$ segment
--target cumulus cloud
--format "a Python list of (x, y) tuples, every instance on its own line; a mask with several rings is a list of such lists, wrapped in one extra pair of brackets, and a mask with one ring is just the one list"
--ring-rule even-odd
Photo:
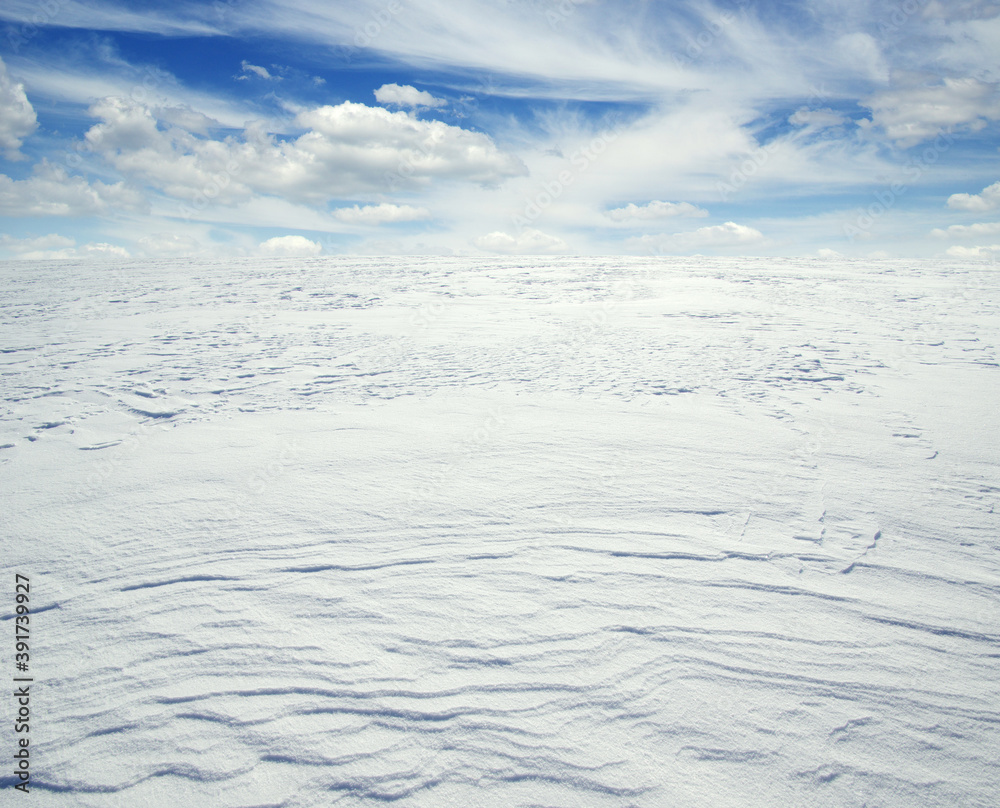
[(50, 234), (41, 237), (21, 239), (12, 238), (6, 234), (0, 237), (0, 249), (8, 250), (18, 258), (26, 260), (61, 260), (83, 258), (108, 257), (124, 259), (130, 257), (129, 252), (123, 247), (106, 243), (89, 243), (77, 249), (74, 239), (55, 234)]
[(703, 227), (689, 233), (678, 234), (674, 237), (678, 242), (688, 247), (715, 246), (727, 246), (753, 244), (763, 240), (763, 234), (757, 229), (730, 221), (720, 225)]
[(527, 173), (522, 161), (501, 151), (488, 136), (437, 121), (421, 121), (409, 113), (348, 102), (301, 111), (295, 120), (306, 132), (295, 139), (280, 140), (256, 127), (249, 127), (241, 140), (230, 136), (220, 140), (201, 138), (177, 127), (163, 129), (148, 107), (124, 98), (106, 98), (91, 107), (91, 114), (101, 120), (85, 134), (89, 144), (124, 175), (140, 177), (168, 195), (205, 206), (210, 203), (235, 204), (261, 193), (314, 204), (326, 202), (333, 196), (422, 186), (434, 180), (458, 180), (494, 186), (507, 178)]
[(944, 78), (942, 85), (913, 87), (881, 93), (861, 102), (872, 111), (871, 119), (860, 123), (866, 127), (876, 126), (883, 129), (888, 137), (905, 148), (938, 136), (957, 127), (966, 127), (974, 132), (982, 129), (988, 121), (1000, 119), (1000, 98), (996, 86), (972, 78), (958, 79)]
[(1000, 244), (995, 244), (991, 245), (986, 245), (969, 247), (956, 245), (949, 248), (946, 252), (947, 256), (963, 259), (989, 259), (993, 256), (1000, 255)]
[(500, 231), (495, 231), (483, 236), (477, 237), (472, 241), (475, 247), (488, 252), (511, 255), (542, 254), (557, 254), (567, 252), (570, 248), (562, 239), (544, 233), (536, 229), (527, 228), (515, 237)]
[(629, 239), (626, 243), (631, 249), (646, 252), (680, 252), (703, 248), (725, 248), (754, 245), (764, 240), (763, 234), (757, 229), (730, 221), (723, 224), (703, 227), (693, 231), (677, 233), (670, 235), (645, 235), (638, 238)]
[(130, 253), (126, 249), (120, 246), (107, 243), (88, 243), (78, 250), (78, 256), (89, 257), (103, 257), (130, 258)]
[(383, 203), (376, 205), (358, 206), (336, 209), (332, 214), (340, 221), (351, 224), (376, 225), (388, 223), (413, 221), (430, 219), (431, 215), (430, 211), (426, 208), (407, 205), (398, 205), (387, 203)]
[(613, 209), (606, 212), (607, 216), (613, 220), (620, 222), (632, 220), (648, 220), (665, 219), (679, 217), (708, 217), (708, 211), (686, 202), (677, 203), (654, 200), (640, 207), (631, 202), (624, 207)]
[(970, 225), (953, 225), (945, 229), (934, 229), (932, 233), (935, 237), (944, 238), (968, 238), (992, 235), (1000, 233), (1000, 222), (992, 222), (990, 223), (978, 223)]
[(255, 146), (249, 143), (242, 144), (232, 138), (216, 141), (199, 138), (176, 126), (164, 132), (150, 109), (139, 103), (121, 97), (108, 97), (93, 105), (88, 113), (102, 121), (86, 132), (85, 139), (89, 146), (123, 174), (143, 180), (170, 196), (191, 201), (202, 197), (223, 202), (231, 202), (250, 197), (251, 190), (237, 179), (242, 167), (241, 160), (253, 159)]
[(75, 247), (75, 240), (58, 234), (53, 233), (41, 237), (18, 239), (12, 237), (7, 234), (0, 235), (0, 248), (19, 254), (44, 250), (52, 250)]
[(386, 104), (412, 108), (423, 107), (438, 107), (446, 105), (448, 101), (436, 97), (425, 91), (421, 91), (410, 85), (399, 85), (395, 83), (383, 85), (374, 91), (375, 99), (381, 104)]
[(527, 169), (517, 157), (500, 151), (488, 136), (437, 121), (422, 121), (403, 111), (390, 112), (382, 108), (345, 102), (337, 106), (325, 106), (299, 114), (297, 122), (311, 130), (294, 142), (295, 149), (308, 157), (313, 164), (336, 169), (337, 174), (324, 177), (326, 184), (339, 175), (351, 174), (366, 185), (379, 187), (422, 182), (435, 178), (460, 179), (488, 185), (496, 184), (507, 178), (527, 174)]
[(289, 257), (315, 257), (321, 253), (323, 247), (319, 244), (299, 235), (288, 235), (269, 239), (259, 245), (258, 251), (262, 256)]
[(965, 193), (952, 194), (947, 201), (948, 207), (955, 209), (976, 212), (988, 211), (1000, 207), (1000, 181), (986, 187), (979, 195), (972, 195)]
[(25, 137), (34, 132), (37, 127), (36, 113), (25, 95), (23, 84), (14, 82), (8, 74), (5, 63), (0, 58), (0, 148), (8, 160), (24, 159), (19, 150)]
[(141, 195), (121, 182), (111, 185), (97, 181), (91, 184), (80, 176), (69, 176), (64, 168), (43, 161), (35, 166), (32, 177), (17, 181), (5, 175), (0, 175), (0, 213), (9, 216), (86, 216), (103, 214), (113, 209), (126, 210), (144, 210), (145, 202)]
[(248, 80), (251, 73), (266, 80), (280, 80), (280, 77), (275, 77), (265, 68), (261, 66), (251, 64), (246, 60), (242, 60), (242, 75), (237, 76), (237, 80)]
[(157, 233), (141, 237), (138, 241), (138, 245), (143, 253), (148, 256), (171, 256), (175, 257), (196, 254), (202, 250), (200, 243), (194, 237), (173, 233)]

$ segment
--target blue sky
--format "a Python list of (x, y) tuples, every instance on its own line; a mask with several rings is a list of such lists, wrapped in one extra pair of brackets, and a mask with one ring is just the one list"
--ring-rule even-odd
[(1000, 3), (996, 0), (823, 0), (819, 2), (677, 0), (372, 0), (225, 0), (160, 4), (98, 0), (4, 0), (0, 19), (0, 258), (36, 258), (366, 254), (578, 254), (929, 257), (988, 260), (1000, 250)]

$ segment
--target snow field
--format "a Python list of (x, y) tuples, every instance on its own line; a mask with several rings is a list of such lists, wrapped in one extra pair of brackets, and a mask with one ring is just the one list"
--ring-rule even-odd
[(488, 260), (416, 258), (269, 262), (4, 265), (0, 502), (4, 515), (4, 576), (32, 575), (35, 710), (32, 798), (37, 805), (363, 806), (388, 802), (416, 806), (992, 806), (997, 791), (998, 703), (997, 378), (997, 276), (982, 267), (930, 262), (601, 259)]

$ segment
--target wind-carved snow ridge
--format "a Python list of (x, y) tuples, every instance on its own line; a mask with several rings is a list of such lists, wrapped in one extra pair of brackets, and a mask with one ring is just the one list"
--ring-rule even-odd
[(4, 491), (4, 575), (31, 575), (34, 692), (31, 803), (42, 806), (546, 806), (992, 806), (1000, 789), (998, 458), (998, 279), (995, 270), (964, 263), (560, 257), (538, 259), (396, 258), (94, 264), (67, 262), (0, 264), (0, 366), (5, 394), (0, 427), (0, 491)]

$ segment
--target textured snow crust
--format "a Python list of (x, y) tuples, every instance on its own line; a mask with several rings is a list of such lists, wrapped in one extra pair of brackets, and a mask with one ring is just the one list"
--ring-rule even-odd
[[(0, 264), (0, 490), (4, 624), (12, 652), (14, 572), (32, 577), (32, 806), (547, 806), (995, 806), (1000, 789), (1000, 599), (998, 277), (995, 267), (949, 262), (575, 258), (539, 259), (341, 259), (93, 264), (66, 262)], [(0, 708), (2, 756), (14, 751), (10, 698)], [(9, 764), (0, 774), (5, 803), (14, 782)]]

